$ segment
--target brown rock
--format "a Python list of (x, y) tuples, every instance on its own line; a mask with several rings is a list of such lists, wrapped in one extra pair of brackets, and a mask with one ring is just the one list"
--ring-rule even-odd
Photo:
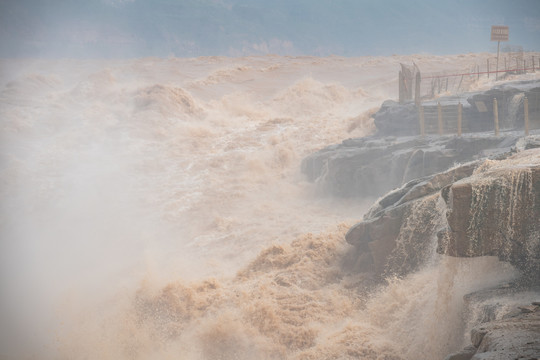
[(521, 311), (523, 313), (531, 313), (537, 311), (539, 307), (535, 305), (528, 305), (526, 306), (522, 306), (518, 307)]
[(440, 226), (439, 223), (442, 218), (442, 209), (437, 209), (438, 192), (444, 187), (464, 177), (471, 175), (474, 169), (481, 162), (472, 162), (439, 174), (409, 182), (401, 188), (394, 190), (374, 204), (365, 216), (365, 220), (353, 226), (346, 234), (346, 239), (348, 243), (355, 246), (360, 254), (366, 252), (370, 253), (371, 271), (378, 275), (389, 273), (402, 275), (416, 268), (428, 256), (429, 248), (428, 244)]
[(439, 252), (452, 256), (466, 257), (483, 256), (498, 256), (500, 260), (508, 261), (523, 270), (527, 270), (538, 279), (538, 271), (540, 263), (540, 152), (536, 149), (522, 152), (499, 162), (488, 161), (484, 167), (474, 175), (452, 184), (446, 195), (448, 230), (439, 235)]
[(474, 345), (478, 344), (478, 349), (476, 354), (471, 358), (475, 360), (486, 359), (504, 360), (509, 359), (536, 359), (540, 357), (540, 312), (534, 312), (530, 313), (523, 313), (518, 316), (503, 319), (484, 324), (478, 329), (471, 330), (471, 338)]
[(459, 352), (452, 354), (448, 355), (444, 360), (469, 360), (475, 355), (477, 348), (472, 345), (465, 347), (464, 349)]

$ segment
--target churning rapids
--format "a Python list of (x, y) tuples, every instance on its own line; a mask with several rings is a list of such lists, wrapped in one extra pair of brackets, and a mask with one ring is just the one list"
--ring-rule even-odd
[[(319, 149), (350, 137), (361, 137), (373, 131), (370, 115), (385, 99), (396, 97), (399, 63), (416, 62), (423, 70), (453, 71), (483, 62), (490, 54), (472, 54), (443, 57), (429, 55), (349, 58), (279, 57), (107, 60), (0, 60), (1, 287), (0, 355), (1, 359), (382, 359), (436, 359), (461, 348), (466, 341), (466, 327), (461, 318), (462, 295), (515, 277), (514, 270), (492, 258), (450, 259), (436, 256), (418, 272), (378, 287), (360, 275), (344, 273), (340, 264), (348, 248), (343, 235), (375, 199), (333, 199), (322, 194), (300, 174), (300, 159)], [(481, 276), (490, 273), (489, 282)]]

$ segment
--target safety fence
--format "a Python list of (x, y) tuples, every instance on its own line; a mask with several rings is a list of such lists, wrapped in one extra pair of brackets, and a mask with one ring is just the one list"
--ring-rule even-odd
[(540, 70), (540, 57), (537, 53), (526, 55), (522, 52), (504, 54), (500, 57), (498, 64), (496, 57), (487, 58), (484, 66), (476, 64), (463, 71), (452, 73), (422, 73), (416, 64), (410, 65), (401, 64), (401, 70), (399, 73), (399, 102), (402, 103), (413, 100), (418, 104), (424, 100), (432, 99), (440, 95), (457, 94), (464, 92), (469, 91), (475, 83), (479, 81), (481, 77), (497, 79), (503, 79), (510, 75), (516, 75), (523, 74)]

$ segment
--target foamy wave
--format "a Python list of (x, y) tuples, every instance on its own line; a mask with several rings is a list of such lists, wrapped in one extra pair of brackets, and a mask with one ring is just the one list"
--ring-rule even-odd
[(242, 75), (254, 69), (251, 66), (242, 65), (234, 67), (230, 67), (216, 70), (209, 75), (203, 79), (196, 80), (192, 83), (195, 85), (206, 85), (204, 86), (220, 84), (226, 82), (231, 82), (244, 81), (247, 79), (242, 79)]
[(134, 96), (135, 110), (138, 111), (154, 111), (164, 116), (172, 116), (187, 115), (195, 117), (199, 116), (203, 114), (203, 110), (189, 93), (181, 88), (171, 87), (160, 85), (156, 85), (144, 88), (137, 91)]
[(292, 116), (300, 116), (304, 117), (315, 114), (326, 113), (334, 109), (334, 107), (339, 106), (353, 99), (353, 94), (344, 87), (338, 84), (324, 84), (311, 78), (306, 78), (299, 81), (284, 91), (279, 94), (274, 98), (274, 102), (284, 113), (288, 113)]

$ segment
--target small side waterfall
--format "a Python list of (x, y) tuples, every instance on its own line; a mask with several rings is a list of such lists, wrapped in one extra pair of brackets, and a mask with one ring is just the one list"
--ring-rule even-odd
[(439, 252), (454, 256), (472, 257), (477, 256), (498, 256), (500, 260), (507, 261), (524, 271), (536, 271), (538, 267), (538, 258), (540, 251), (540, 194), (540, 166), (530, 165), (510, 158), (500, 162), (486, 161), (471, 178), (465, 179), (451, 186), (447, 197), (448, 211), (447, 215), (449, 228), (441, 240)]

